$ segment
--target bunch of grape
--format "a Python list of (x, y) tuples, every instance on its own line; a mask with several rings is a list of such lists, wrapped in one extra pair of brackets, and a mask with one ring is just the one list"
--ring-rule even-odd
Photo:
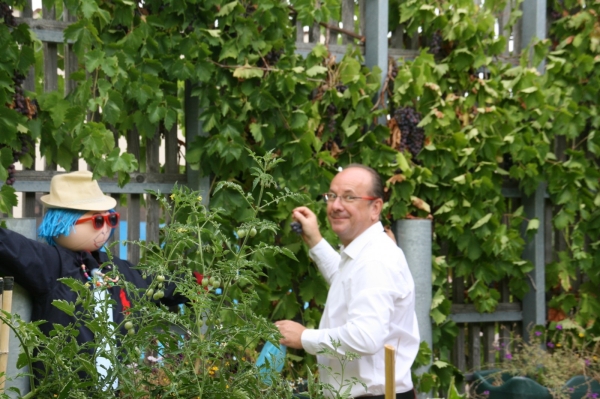
[(12, 164), (7, 168), (8, 176), (6, 183), (8, 186), (13, 185), (15, 181), (14, 175), (15, 171), (15, 166), (16, 165)]
[(443, 38), (442, 34), (440, 30), (436, 30), (433, 34), (430, 40), (429, 50), (428, 52), (432, 54), (437, 58), (443, 58)]
[[(14, 92), (12, 103), (8, 105), (8, 107), (23, 115), (27, 116), (30, 120), (36, 118), (38, 114), (38, 105), (36, 99), (32, 100), (24, 97), (24, 93), (22, 85), (26, 77), (22, 73), (15, 72), (13, 76)], [(15, 181), (15, 168), (14, 163), (18, 162), (22, 156), (29, 153), (35, 146), (33, 139), (28, 135), (24, 133), (18, 133), (18, 138), (20, 142), (20, 146), (11, 143), (11, 147), (13, 158), (13, 163), (7, 168), (8, 176), (6, 183), (8, 185), (13, 185)]]
[(282, 50), (284, 49), (277, 50), (273, 49), (257, 62), (257, 66), (260, 67), (271, 66), (276, 65), (284, 51)]
[(328, 130), (331, 132), (335, 132), (336, 128), (336, 121), (335, 117), (337, 112), (337, 108), (334, 103), (330, 103), (327, 107), (326, 112), (327, 110), (328, 124)]
[(12, 12), (12, 10), (9, 5), (4, 2), (0, 1), (0, 18), (2, 18), (3, 19), (5, 24), (9, 27), (14, 27), (16, 26), (16, 22)]
[(16, 171), (14, 163), (18, 162), (22, 155), (26, 154), (34, 147), (34, 143), (32, 138), (27, 135), (23, 133), (19, 133), (18, 137), (21, 145), (20, 149), (12, 148), (13, 159), (13, 163), (7, 169), (8, 177), (5, 183), (10, 186), (13, 185), (16, 180), (15, 177), (15, 173)]
[(296, 233), (296, 234), (301, 235), (303, 232), (301, 223), (295, 221), (290, 224), (291, 229)]
[(394, 116), (401, 133), (401, 138), (398, 150), (400, 151), (404, 151), (408, 150), (412, 155), (414, 159), (422, 149), (424, 144), (424, 129), (417, 126), (421, 120), (421, 114), (412, 107), (399, 107), (394, 111)]

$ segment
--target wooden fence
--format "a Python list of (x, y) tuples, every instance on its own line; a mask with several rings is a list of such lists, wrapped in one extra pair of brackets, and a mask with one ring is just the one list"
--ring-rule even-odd
[[(480, 314), (470, 305), (464, 304), (465, 281), (454, 279), (451, 295), (453, 299), (452, 318), (461, 328), (453, 353), (454, 364), (462, 370), (478, 368), (481, 364), (496, 361), (495, 342), (515, 330), (522, 331), (522, 325), (545, 323), (544, 274), (545, 248), (551, 248), (551, 228), (547, 225), (528, 243), (525, 257), (536, 265), (530, 280), (532, 289), (523, 303), (511, 301), (506, 284), (501, 287), (502, 302), (495, 313)], [(431, 39), (420, 35), (405, 38), (402, 25), (390, 33), (387, 28), (388, 0), (342, 0), (341, 20), (308, 27), (297, 24), (297, 52), (306, 55), (316, 43), (326, 43), (336, 59), (340, 60), (349, 44), (361, 46), (367, 67), (378, 65), (386, 76), (389, 63), (414, 57)], [(142, 144), (136, 131), (131, 131), (126, 140), (126, 151), (140, 159), (140, 150), (145, 147), (146, 173), (133, 173), (129, 184), (121, 188), (113, 180), (103, 179), (99, 182), (104, 192), (126, 201), (126, 205), (118, 208), (127, 224), (127, 240), (140, 239), (140, 222), (146, 221), (146, 240), (157, 240), (160, 212), (157, 202), (144, 193), (148, 189), (169, 193), (176, 182), (206, 192), (208, 188), (208, 180), (199, 178), (199, 173), (186, 167), (184, 173), (180, 173), (180, 161), (177, 154), (186, 150), (178, 144), (177, 128), (156, 133), (154, 138)], [(44, 91), (50, 91), (58, 89), (59, 74), (63, 74), (65, 95), (73, 89), (69, 75), (76, 70), (77, 61), (68, 44), (64, 42), (63, 31), (73, 19), (67, 12), (57, 16), (53, 10), (42, 10), (43, 18), (34, 19), (30, 0), (17, 21), (28, 24), (44, 45)], [(511, 60), (532, 37), (545, 38), (545, 0), (526, 0), (523, 4), (523, 16), (512, 32), (503, 32), (510, 11), (509, 7), (497, 17), (498, 32), (507, 36), (507, 46), (504, 56)], [(24, 217), (42, 217), (39, 195), (48, 191), (50, 179), (56, 172), (56, 166), (45, 164), (42, 168), (19, 172), (14, 188), (24, 194), (20, 206)], [(516, 189), (508, 187), (504, 191), (506, 199), (522, 202), (529, 217), (539, 218), (542, 227), (550, 223), (551, 210), (546, 204), (545, 189), (541, 186), (532, 197), (526, 198)], [(203, 134), (199, 120), (198, 99), (190, 96), (192, 88), (186, 85), (184, 119), (178, 122), (186, 131), (185, 143), (191, 143), (196, 136)], [(126, 258), (135, 264), (140, 259), (139, 249), (128, 245)], [(34, 71), (31, 71), (24, 84), (24, 90), (35, 91)], [(58, 69), (58, 47), (64, 44), (64, 71)], [(164, 172), (159, 172), (159, 158), (163, 160)], [(78, 169), (78, 161), (74, 159), (73, 170)], [(114, 240), (123, 238), (116, 234)]]

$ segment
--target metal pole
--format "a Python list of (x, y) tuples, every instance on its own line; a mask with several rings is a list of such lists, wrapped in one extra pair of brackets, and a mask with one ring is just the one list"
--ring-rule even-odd
[[(415, 310), (417, 317), (421, 341), (427, 343), (431, 349), (433, 345), (432, 330), (432, 324), (430, 316), (430, 312), (432, 301), (432, 221), (427, 219), (407, 219), (395, 221), (394, 231), (398, 242), (398, 246), (403, 250), (415, 284), (416, 306)], [(416, 372), (418, 375), (428, 371), (429, 365), (420, 368)]]

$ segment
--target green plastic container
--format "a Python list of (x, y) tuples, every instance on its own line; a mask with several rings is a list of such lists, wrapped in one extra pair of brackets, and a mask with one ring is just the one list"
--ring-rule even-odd
[[(487, 370), (474, 373), (473, 389), (477, 395), (485, 396), (489, 399), (552, 399), (552, 396), (547, 388), (527, 377), (517, 376), (513, 376), (507, 373), (503, 373), (499, 375), (500, 370)], [(600, 399), (600, 383), (588, 377), (579, 375), (572, 378), (565, 384), (565, 388), (570, 391), (570, 399), (584, 399), (589, 397), (587, 393), (597, 393)], [(500, 377), (502, 382), (496, 386), (499, 377)]]
[(571, 388), (573, 390), (570, 395), (570, 399), (581, 399), (591, 397), (587, 394), (598, 394), (598, 398), (600, 398), (600, 384), (599, 382), (588, 377), (582, 375), (578, 375), (570, 379), (565, 385), (570, 392)]
[(504, 372), (500, 376), (502, 383), (498, 385), (492, 385), (498, 378), (499, 370), (486, 370), (474, 373), (475, 380), (474, 385), (475, 392), (479, 395), (487, 395), (487, 399), (552, 399), (552, 396), (547, 388), (527, 377), (513, 376)]

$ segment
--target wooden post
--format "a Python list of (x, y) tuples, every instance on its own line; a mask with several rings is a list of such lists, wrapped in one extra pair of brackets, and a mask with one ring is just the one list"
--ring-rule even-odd
[[(9, 329), (7, 324), (0, 320), (0, 379), (0, 393), (4, 393), (4, 391), (6, 380), (6, 375), (8, 360)], [(10, 309), (12, 306), (12, 285), (14, 280), (10, 277), (6, 277), (4, 278), (0, 278), (0, 300), (2, 304), (2, 309), (10, 313)], [(13, 281), (8, 282), (9, 278)]]
[(396, 397), (395, 388), (395, 348), (392, 346), (388, 344), (384, 345), (385, 355), (385, 399), (393, 399)]

